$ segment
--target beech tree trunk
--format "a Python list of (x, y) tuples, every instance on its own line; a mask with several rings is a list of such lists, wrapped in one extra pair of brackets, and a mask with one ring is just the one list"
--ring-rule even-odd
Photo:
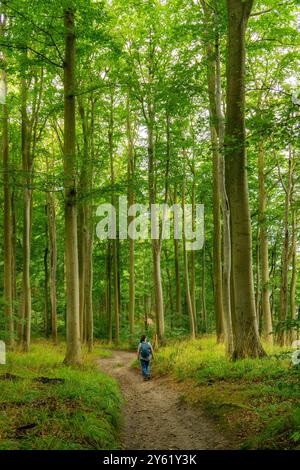
[[(287, 180), (287, 184), (284, 184), (282, 178), (280, 177), (285, 194), (284, 221), (283, 220), (284, 235), (284, 239), (282, 252), (280, 290), (280, 309), (279, 318), (282, 325), (287, 320), (288, 308), (288, 276), (291, 257), (290, 242), (290, 229), (289, 225), (290, 211), (293, 177), (293, 152), (290, 144), (289, 149), (288, 169)], [(278, 339), (281, 346), (285, 345), (287, 337), (285, 329), (281, 328), (279, 332)]]
[(262, 297), (261, 301), (262, 309), (262, 333), (263, 337), (269, 344), (273, 344), (273, 337), (272, 333), (273, 329), (272, 324), (272, 317), (270, 303), (270, 291), (269, 286), (270, 282), (269, 275), (269, 257), (268, 240), (266, 220), (266, 201), (265, 178), (264, 148), (262, 140), (260, 141), (258, 151), (258, 166), (259, 188), (259, 214), (258, 218), (259, 222), (259, 245), (261, 268), (261, 281), (262, 285), (261, 287)]
[(64, 13), (65, 41), (64, 86), (64, 168), (65, 190), (65, 261), (66, 283), (67, 323), (67, 347), (66, 356), (64, 362), (67, 364), (81, 364), (80, 329), (79, 304), (78, 250), (77, 227), (77, 211), (76, 150), (75, 146), (76, 138), (75, 111), (75, 28), (74, 13), (72, 9), (67, 9)]
[[(177, 326), (181, 326), (182, 322), (182, 298), (181, 289), (180, 266), (179, 245), (179, 241), (174, 237), (174, 258), (175, 268), (176, 290), (176, 322)], [(177, 183), (175, 183), (174, 188), (174, 204), (177, 204)]]
[[(115, 320), (115, 342), (118, 346), (120, 339), (120, 308), (119, 285), (119, 275), (118, 252), (118, 248), (117, 233), (116, 238), (112, 240), (113, 269), (114, 289), (114, 298)], [(114, 155), (113, 136), (114, 126), (113, 105), (114, 107), (113, 99), (113, 95), (111, 95), (110, 120), (109, 124), (108, 139), (109, 146), (110, 166), (111, 188), (111, 203), (114, 208), (116, 208), (115, 187), (114, 162)]]
[(50, 294), (51, 316), (51, 334), (54, 344), (57, 344), (57, 293), (56, 284), (57, 262), (57, 251), (56, 228), (56, 216), (55, 201), (54, 196), (51, 192), (47, 194), (48, 204), (48, 219), (49, 241), (49, 248), (50, 270)]
[[(292, 264), (292, 274), (290, 288), (290, 303), (291, 319), (296, 321), (297, 315), (297, 311), (295, 299), (296, 293), (297, 279), (298, 271), (297, 248), (297, 225), (296, 214), (296, 210), (294, 207), (292, 214), (292, 242), (291, 246)], [(291, 335), (291, 340), (293, 341), (297, 339), (297, 333), (296, 329), (293, 329)]]
[[(214, 29), (215, 37), (214, 45), (208, 38), (206, 47), (207, 65), (207, 75), (209, 98), (210, 122), (211, 139), (213, 158), (213, 202), (214, 210), (213, 214), (214, 220), (214, 261), (213, 268), (214, 290), (214, 296), (216, 319), (217, 340), (221, 341), (224, 333), (224, 337), (227, 354), (231, 356), (233, 349), (233, 337), (231, 311), (230, 279), (231, 275), (231, 248), (230, 225), (230, 212), (225, 183), (224, 158), (223, 152), (224, 138), (224, 119), (221, 101), (222, 96), (221, 81), (220, 46), (218, 33), (216, 30), (216, 25), (218, 18), (217, 8), (213, 15), (204, 0), (202, 2), (205, 15), (207, 30)], [(222, 243), (221, 216), (220, 207), (222, 209), (223, 221), (223, 246)], [(222, 267), (222, 247), (223, 249), (223, 270)]]
[[(192, 249), (191, 254), (191, 269), (190, 267), (191, 275), (191, 300), (194, 320), (195, 330), (196, 335), (197, 333), (197, 319), (196, 296), (196, 251)], [(193, 159), (192, 168), (192, 174), (193, 178), (192, 187), (192, 224), (193, 232), (195, 232), (196, 226), (196, 186), (195, 179), (196, 181), (195, 167), (195, 163)]]
[(182, 219), (183, 221), (182, 225), (183, 235), (183, 247), (184, 269), (185, 288), (186, 294), (186, 301), (188, 310), (190, 326), (190, 330), (191, 338), (195, 340), (196, 334), (195, 319), (194, 315), (192, 302), (189, 281), (189, 275), (188, 256), (186, 248), (185, 227), (185, 202), (186, 184), (185, 165), (184, 161), (183, 168), (183, 174), (182, 179), (183, 177), (182, 190), (182, 209), (183, 215)]
[(23, 304), (24, 308), (24, 319), (25, 323), (23, 333), (22, 348), (24, 352), (28, 352), (30, 347), (31, 327), (31, 294), (30, 271), (31, 241), (31, 191), (30, 187), (31, 181), (31, 176), (30, 140), (29, 125), (27, 111), (27, 81), (23, 78), (21, 86), (21, 101), (22, 129), (22, 168), (24, 176), (23, 203), (23, 296), (24, 300)]
[[(57, 250), (56, 227), (56, 217), (55, 198), (54, 193), (49, 191), (47, 194), (47, 210), (48, 232), (48, 248), (50, 264), (49, 276), (50, 294), (51, 332), (52, 341), (56, 346), (57, 342), (57, 291), (56, 286), (57, 264)], [(53, 170), (55, 154), (53, 150), (52, 160), (50, 166), (47, 158), (46, 162), (47, 172)]]
[[(127, 135), (128, 157), (128, 197), (127, 195), (128, 203), (128, 209), (134, 204), (134, 176), (135, 172), (134, 151), (134, 147), (132, 131), (131, 119), (130, 100), (128, 95), (127, 98)], [(130, 335), (132, 341), (134, 337), (135, 309), (135, 269), (134, 265), (135, 259), (135, 240), (129, 237), (129, 313)], [(128, 227), (134, 218), (132, 216), (128, 216)]]
[[(14, 332), (13, 309), (13, 291), (12, 252), (12, 221), (10, 178), (9, 151), (8, 128), (8, 111), (6, 102), (7, 84), (6, 69), (5, 56), (2, 54), (0, 61), (2, 70), (1, 73), (2, 77), (1, 78), (4, 85), (4, 92), (2, 108), (2, 144), (1, 148), (3, 164), (3, 187), (4, 199), (3, 203), (4, 209), (3, 229), (4, 235), (3, 243), (4, 259), (3, 299), (4, 301), (4, 311), (7, 321), (8, 345), (10, 349), (14, 349)], [(0, 36), (4, 38), (4, 31), (6, 22), (6, 18), (3, 12), (0, 19)]]
[[(46, 338), (48, 338), (49, 334), (49, 271), (48, 264), (49, 248), (48, 225), (48, 220), (47, 220), (45, 228), (45, 234), (46, 244), (44, 252), (44, 330)], [(48, 212), (48, 208), (46, 203), (45, 209), (46, 215)]]
[(111, 344), (112, 342), (112, 307), (111, 309), (112, 303), (112, 299), (111, 278), (111, 242), (109, 239), (108, 243), (106, 261), (106, 302), (107, 324), (107, 329), (108, 343)]
[[(153, 268), (153, 279), (155, 295), (155, 302), (156, 324), (158, 340), (162, 343), (164, 342), (164, 307), (162, 283), (161, 270), (161, 248), (162, 242), (161, 238), (155, 240), (152, 236), (151, 244), (152, 248)], [(149, 198), (149, 205), (151, 210), (152, 205), (156, 203), (156, 194), (155, 171), (155, 161), (154, 130), (154, 115), (153, 104), (149, 102), (148, 105), (148, 121), (147, 125), (148, 129), (148, 176)]]
[(253, 0), (227, 0), (228, 22), (228, 38), (227, 47), (228, 51), (227, 68), (227, 114), (225, 136), (226, 186), (230, 207), (231, 223), (232, 267), (234, 302), (235, 330), (235, 340), (233, 358), (259, 357), (265, 354), (260, 341), (256, 317), (253, 276), (252, 257), (252, 239), (249, 205), (245, 133), (245, 36), (248, 20), (253, 4)]

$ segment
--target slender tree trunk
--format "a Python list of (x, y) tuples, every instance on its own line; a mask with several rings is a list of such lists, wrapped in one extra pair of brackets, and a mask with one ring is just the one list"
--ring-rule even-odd
[[(118, 346), (120, 339), (120, 308), (119, 287), (119, 283), (118, 274), (119, 270), (118, 259), (118, 250), (117, 237), (112, 240), (113, 269), (114, 277), (114, 297), (115, 319), (115, 342)], [(113, 140), (114, 124), (113, 105), (114, 107), (113, 99), (113, 95), (111, 95), (110, 114), (110, 118), (108, 135), (109, 149), (110, 160), (111, 192), (111, 202), (112, 206), (116, 208), (115, 187), (114, 162), (114, 151)]]
[[(79, 286), (79, 306), (80, 328), (80, 339), (83, 344), (85, 340), (85, 309), (84, 311), (85, 303), (85, 292), (84, 288), (85, 282), (85, 268), (84, 270), (85, 262), (86, 249), (85, 242), (85, 216), (84, 205), (81, 199), (78, 209), (78, 221), (77, 219), (78, 227), (78, 264)], [(80, 192), (82, 195), (83, 181), (83, 169), (80, 176)]]
[[(193, 312), (195, 329), (195, 333), (197, 334), (197, 319), (196, 296), (196, 255), (195, 250), (191, 250), (191, 299)], [(192, 226), (193, 232), (195, 232), (196, 226), (196, 186), (195, 182), (196, 178), (195, 169), (195, 163), (193, 159), (192, 170), (193, 177), (192, 188)]]
[[(292, 254), (292, 274), (290, 288), (290, 303), (291, 319), (296, 321), (297, 315), (297, 311), (295, 299), (296, 294), (297, 278), (298, 273), (297, 252), (297, 227), (296, 214), (296, 210), (294, 207), (292, 214), (292, 244), (291, 248)], [(297, 339), (297, 333), (295, 329), (293, 329), (291, 336), (292, 341)]]
[(50, 294), (51, 316), (51, 333), (54, 344), (57, 344), (57, 291), (56, 286), (57, 264), (57, 251), (56, 228), (56, 218), (55, 201), (54, 196), (51, 192), (47, 194), (48, 202), (48, 216), (49, 238), (49, 247), (50, 269)]
[(167, 279), (168, 283), (169, 304), (170, 319), (170, 323), (171, 329), (172, 331), (174, 324), (174, 308), (173, 293), (172, 282), (172, 278), (169, 266), (169, 260), (167, 248), (165, 246), (164, 250), (166, 266)]
[[(127, 98), (127, 118), (128, 162), (128, 207), (130, 208), (134, 203), (134, 177), (135, 169), (133, 139), (132, 132), (131, 119), (130, 100), (128, 95)], [(134, 334), (135, 312), (135, 270), (134, 266), (135, 258), (135, 240), (130, 237), (129, 240), (129, 314), (130, 334), (131, 340), (133, 340)], [(128, 216), (128, 226), (132, 222), (133, 218), (132, 216)]]
[[(213, 158), (213, 222), (214, 226), (213, 239), (213, 272), (214, 294), (214, 306), (216, 323), (217, 343), (223, 340), (224, 327), (223, 322), (223, 294), (222, 271), (222, 242), (221, 219), (221, 193), (219, 139), (218, 124), (218, 118), (216, 106), (217, 81), (216, 70), (216, 52), (213, 43), (207, 37), (206, 46), (207, 70), (208, 91), (209, 95), (210, 127), (211, 139)], [(211, 28), (211, 15), (204, 0), (202, 0), (202, 4), (205, 15), (206, 29)]]
[(67, 320), (67, 348), (65, 360), (65, 364), (76, 364), (81, 363), (80, 330), (79, 303), (78, 249), (77, 228), (77, 202), (76, 165), (76, 150), (75, 146), (76, 138), (75, 111), (75, 29), (74, 12), (70, 8), (64, 11), (65, 43), (64, 86), (64, 166), (65, 188), (65, 258), (66, 280)]
[[(50, 284), (50, 295), (51, 317), (51, 334), (53, 343), (56, 345), (58, 340), (57, 335), (57, 291), (56, 287), (57, 265), (57, 250), (56, 227), (56, 218), (55, 197), (53, 192), (47, 192), (47, 209), (48, 231), (48, 244), (50, 264), (49, 282)], [(46, 167), (48, 172), (53, 169), (54, 159), (54, 149), (52, 159), (51, 166), (49, 169), (48, 159), (46, 159)]]
[[(206, 45), (207, 65), (207, 75), (210, 110), (210, 120), (211, 140), (213, 156), (213, 181), (214, 191), (213, 195), (214, 213), (214, 294), (216, 317), (217, 340), (220, 341), (224, 333), (227, 354), (230, 356), (233, 350), (233, 337), (231, 313), (230, 279), (231, 277), (231, 247), (230, 224), (230, 212), (225, 183), (224, 158), (223, 152), (224, 138), (224, 118), (222, 110), (221, 66), (219, 36), (215, 26), (219, 20), (217, 9), (212, 15), (204, 0), (202, 2), (206, 20), (207, 30), (208, 32), (212, 26), (215, 30), (215, 42), (214, 46), (209, 38)], [(222, 209), (223, 221), (223, 246), (222, 243), (221, 218), (220, 205)], [(223, 249), (223, 271), (221, 257)]]
[[(162, 344), (164, 341), (164, 307), (162, 283), (161, 270), (161, 239), (154, 239), (152, 236), (151, 244), (152, 248), (153, 268), (153, 279), (155, 295), (155, 302), (156, 324), (158, 339)], [(156, 202), (155, 164), (154, 129), (154, 112), (152, 103), (148, 103), (148, 115), (149, 113), (148, 122), (148, 175), (149, 197), (149, 203), (150, 209)]]
[[(176, 307), (177, 325), (181, 327), (182, 321), (182, 299), (181, 288), (180, 267), (179, 246), (179, 242), (174, 236), (174, 257), (175, 267), (176, 289)], [(177, 183), (175, 183), (174, 188), (174, 204), (177, 204)]]
[[(49, 334), (49, 270), (48, 266), (49, 248), (49, 239), (48, 216), (47, 219), (45, 226), (45, 234), (46, 244), (44, 254), (44, 310), (44, 330), (46, 338), (48, 338)], [(47, 216), (49, 210), (48, 205), (49, 204), (46, 204), (45, 209), (46, 214)]]
[(205, 239), (204, 242), (202, 250), (202, 259), (201, 280), (201, 306), (203, 330), (206, 333), (208, 330), (207, 312), (206, 303), (206, 265), (205, 261), (206, 245)]
[[(3, 292), (4, 308), (4, 312), (7, 319), (8, 345), (10, 349), (14, 349), (14, 331), (13, 308), (13, 286), (12, 282), (13, 278), (12, 263), (12, 233), (11, 200), (10, 178), (9, 157), (8, 121), (8, 111), (6, 102), (7, 84), (5, 57), (3, 54), (0, 60), (2, 64), (1, 78), (4, 85), (4, 93), (2, 105), (2, 148), (3, 172), (4, 212), (3, 228), (4, 234), (3, 244), (4, 256), (4, 288)], [(0, 34), (3, 38), (6, 21), (5, 14), (2, 13), (0, 20)]]
[(269, 275), (269, 258), (268, 239), (266, 223), (266, 201), (265, 178), (264, 167), (265, 169), (264, 156), (264, 149), (263, 142), (260, 140), (258, 151), (258, 166), (259, 188), (259, 243), (261, 267), (262, 297), (262, 334), (264, 338), (269, 344), (273, 344), (273, 337), (272, 333), (273, 329), (272, 324), (272, 317), (270, 303), (270, 291), (269, 286), (270, 282)]
[(24, 328), (24, 335), (22, 343), (22, 348), (24, 352), (28, 352), (30, 347), (31, 325), (31, 295), (30, 272), (31, 237), (31, 191), (30, 187), (31, 181), (31, 177), (30, 138), (28, 126), (27, 103), (27, 82), (23, 78), (21, 88), (22, 88), (21, 95), (22, 133), (22, 166), (24, 177), (23, 202), (23, 285), (24, 307), (24, 319), (25, 323)]
[[(87, 262), (86, 270), (87, 274), (86, 278), (85, 297), (85, 304), (87, 327), (87, 343), (89, 352), (92, 352), (93, 348), (94, 326), (93, 294), (93, 256), (94, 234), (94, 223), (93, 200), (92, 193), (93, 195), (93, 187), (94, 169), (93, 164), (95, 156), (94, 145), (94, 111), (95, 101), (92, 95), (91, 101), (90, 148), (90, 152), (87, 151), (88, 164), (87, 166), (88, 182), (87, 187), (90, 192), (89, 199), (87, 206), (87, 247), (86, 264)], [(87, 148), (88, 150), (88, 142), (86, 142)]]
[(93, 220), (91, 196), (92, 192), (93, 172), (93, 137), (94, 115), (94, 102), (92, 97), (91, 114), (91, 125), (89, 130), (85, 108), (81, 99), (78, 99), (82, 127), (83, 141), (83, 161), (81, 170), (80, 189), (81, 202), (79, 208), (78, 226), (79, 260), (79, 288), (80, 310), (80, 321), (81, 341), (86, 341), (88, 345), (88, 350), (91, 352), (93, 348), (93, 312), (92, 297), (93, 265), (92, 259), (93, 251)]
[(12, 190), (11, 195), (11, 204), (12, 226), (12, 286), (13, 308), (13, 314), (15, 314), (16, 309), (15, 304), (17, 300), (17, 259), (16, 255), (17, 245), (17, 230), (16, 207), (16, 195), (14, 190)]
[(182, 201), (183, 221), (182, 225), (183, 235), (183, 247), (184, 269), (184, 275), (185, 283), (186, 299), (189, 317), (190, 327), (190, 332), (192, 339), (195, 339), (196, 335), (195, 319), (194, 315), (192, 302), (189, 281), (189, 273), (188, 260), (188, 256), (186, 248), (185, 227), (186, 218), (185, 215), (185, 203), (186, 183), (185, 166), (184, 162), (183, 174), (182, 193)]
[(228, 40), (227, 47), (228, 51), (227, 70), (227, 114), (225, 136), (226, 186), (229, 201), (231, 218), (232, 268), (233, 279), (235, 327), (236, 327), (233, 357), (237, 358), (262, 356), (265, 354), (260, 342), (256, 318), (252, 262), (252, 241), (249, 204), (245, 134), (245, 36), (248, 20), (253, 4), (253, 0), (227, 0), (228, 22)]
[(106, 295), (107, 303), (106, 301), (107, 321), (107, 327), (108, 341), (110, 345), (112, 342), (112, 310), (111, 306), (112, 302), (111, 275), (111, 242), (109, 239), (108, 248), (107, 246), (106, 267)]
[[(293, 152), (290, 144), (289, 149), (288, 171), (287, 180), (287, 186), (282, 182), (285, 193), (284, 224), (283, 222), (284, 232), (284, 238), (282, 256), (281, 272), (280, 291), (280, 310), (279, 317), (282, 324), (287, 320), (288, 308), (288, 277), (291, 255), (290, 246), (290, 238), (289, 221), (292, 190), (293, 174)], [(284, 329), (281, 329), (278, 336), (279, 343), (282, 347), (286, 342), (286, 334)]]
[(276, 292), (277, 284), (276, 286), (277, 260), (277, 248), (279, 232), (277, 234), (274, 245), (273, 245), (271, 253), (271, 269), (269, 275), (271, 282), (272, 287), (271, 294), (272, 301), (271, 304), (271, 310), (272, 318), (276, 317), (275, 316), (276, 300)]
[(260, 269), (260, 228), (258, 223), (256, 234), (256, 283), (255, 298), (255, 302), (256, 318), (259, 331), (260, 331), (261, 325), (260, 304), (261, 298), (260, 294), (261, 290), (260, 281), (261, 276)]

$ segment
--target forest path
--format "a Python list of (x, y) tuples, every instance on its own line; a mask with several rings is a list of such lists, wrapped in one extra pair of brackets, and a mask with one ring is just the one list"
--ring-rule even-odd
[(134, 370), (130, 367), (136, 357), (135, 353), (124, 351), (111, 351), (113, 356), (99, 360), (100, 369), (104, 372), (118, 380), (125, 400), (123, 411), (124, 424), (121, 438), (124, 449), (129, 450), (145, 449), (150, 450), (171, 450), (182, 449), (187, 450), (228, 449), (233, 447), (226, 437), (219, 433), (213, 421), (208, 418), (200, 407), (190, 407), (181, 400), (181, 393), (174, 388), (166, 378), (156, 378), (144, 382), (139, 371)]

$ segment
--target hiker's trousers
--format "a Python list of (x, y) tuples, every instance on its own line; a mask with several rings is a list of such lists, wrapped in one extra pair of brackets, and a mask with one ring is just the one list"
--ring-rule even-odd
[(141, 359), (140, 361), (141, 365), (142, 374), (144, 378), (147, 378), (150, 374), (150, 360), (146, 361), (148, 360)]

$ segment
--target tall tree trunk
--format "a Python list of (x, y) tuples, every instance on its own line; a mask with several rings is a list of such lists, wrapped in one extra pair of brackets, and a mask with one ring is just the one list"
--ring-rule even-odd
[(109, 239), (108, 243), (106, 259), (106, 302), (107, 324), (107, 331), (108, 341), (110, 345), (112, 342), (112, 307), (111, 309), (112, 304), (111, 283), (111, 242)]
[[(128, 207), (130, 208), (134, 203), (134, 175), (135, 171), (134, 152), (131, 119), (130, 100), (128, 95), (127, 97), (127, 135), (128, 157)], [(129, 314), (130, 334), (131, 340), (133, 340), (134, 334), (135, 310), (135, 270), (134, 266), (135, 256), (135, 240), (130, 237), (129, 240)], [(133, 218), (132, 216), (128, 216), (128, 226), (132, 222)]]
[(47, 194), (48, 204), (48, 219), (49, 241), (49, 247), (50, 269), (50, 294), (51, 316), (51, 334), (54, 344), (57, 344), (57, 291), (56, 286), (57, 264), (57, 251), (56, 228), (56, 218), (55, 201), (54, 196), (51, 192)]
[[(3, 165), (3, 181), (4, 203), (4, 217), (3, 224), (4, 238), (3, 242), (4, 258), (4, 288), (3, 293), (4, 307), (4, 311), (7, 321), (8, 343), (10, 349), (14, 349), (14, 332), (13, 309), (12, 260), (12, 228), (11, 205), (10, 175), (9, 160), (8, 120), (8, 111), (6, 102), (7, 86), (6, 68), (5, 57), (3, 54), (0, 60), (2, 69), (1, 74), (1, 80), (4, 86), (4, 94), (2, 98), (2, 148), (1, 146)], [(1, 37), (4, 37), (6, 20), (5, 14), (2, 12), (0, 20), (0, 33)]]
[[(53, 343), (56, 345), (58, 340), (57, 335), (57, 291), (56, 287), (57, 265), (57, 250), (56, 227), (56, 217), (55, 198), (54, 193), (49, 191), (47, 194), (47, 209), (48, 231), (48, 244), (50, 264), (49, 282), (50, 286), (50, 295), (51, 317), (51, 335)], [(46, 164), (47, 172), (53, 170), (55, 154), (53, 149), (52, 155), (52, 159), (50, 169), (48, 159), (46, 159)]]
[[(287, 185), (284, 184), (281, 177), (281, 180), (285, 194), (284, 223), (283, 221), (284, 234), (284, 238), (282, 256), (281, 272), (280, 291), (280, 309), (279, 318), (282, 325), (287, 320), (288, 308), (288, 275), (291, 256), (290, 246), (290, 238), (289, 221), (292, 190), (293, 176), (293, 153), (291, 145), (289, 145), (288, 173), (287, 178)], [(279, 333), (278, 337), (279, 343), (282, 347), (286, 342), (286, 334), (284, 329), (282, 328)]]
[(227, 48), (228, 52), (227, 69), (227, 113), (225, 137), (226, 187), (229, 201), (231, 218), (232, 263), (233, 288), (234, 294), (235, 336), (235, 342), (233, 354), (233, 358), (259, 357), (265, 354), (260, 341), (256, 318), (252, 261), (252, 241), (249, 203), (245, 133), (245, 36), (248, 20), (253, 4), (253, 0), (227, 0), (228, 22), (228, 37)]
[(204, 239), (204, 242), (202, 250), (202, 259), (201, 280), (201, 310), (202, 314), (201, 315), (202, 318), (203, 332), (207, 333), (208, 329), (208, 321), (207, 317), (206, 298), (206, 265), (205, 261), (206, 255), (205, 257), (206, 249), (206, 243)]
[(64, 362), (67, 364), (76, 364), (81, 363), (80, 330), (79, 303), (78, 249), (77, 228), (77, 210), (76, 153), (75, 142), (76, 136), (75, 113), (75, 29), (74, 12), (71, 8), (64, 11), (65, 43), (64, 84), (64, 167), (65, 189), (65, 259), (66, 281), (67, 321), (67, 347), (66, 356)]
[[(49, 239), (48, 232), (49, 234), (48, 221), (48, 216), (47, 219), (45, 226), (45, 236), (46, 244), (44, 252), (44, 327), (45, 337), (48, 338), (49, 334), (49, 270), (48, 266), (49, 248)], [(45, 205), (45, 210), (47, 216), (49, 210), (48, 208), (48, 204)]]
[[(233, 337), (231, 313), (230, 279), (231, 277), (231, 248), (230, 225), (230, 212), (225, 183), (224, 158), (223, 152), (224, 138), (224, 118), (222, 110), (221, 66), (219, 37), (216, 27), (219, 20), (217, 8), (212, 16), (204, 0), (202, 1), (208, 32), (212, 24), (215, 31), (215, 42), (213, 45), (210, 39), (207, 42), (206, 48), (207, 62), (207, 76), (209, 97), (210, 113), (210, 122), (211, 140), (213, 156), (213, 184), (214, 190), (213, 194), (214, 214), (214, 294), (216, 317), (217, 338), (219, 342), (224, 334), (227, 355), (231, 355), (233, 350)], [(221, 218), (220, 205), (222, 209), (223, 221), (223, 247), (222, 244)], [(223, 248), (223, 271), (222, 269), (221, 248)]]
[(262, 141), (260, 141), (258, 151), (258, 166), (259, 188), (259, 245), (260, 253), (261, 271), (262, 293), (262, 333), (263, 337), (269, 344), (273, 344), (273, 337), (272, 333), (273, 329), (272, 324), (272, 317), (270, 303), (270, 291), (269, 286), (270, 282), (269, 275), (269, 258), (268, 239), (266, 223), (266, 201), (265, 178), (264, 146)]
[[(86, 270), (87, 274), (86, 278), (85, 297), (85, 305), (87, 328), (87, 337), (88, 351), (92, 352), (93, 348), (94, 326), (93, 294), (93, 255), (94, 233), (94, 227), (93, 196), (93, 187), (94, 169), (93, 164), (95, 156), (94, 137), (95, 100), (92, 94), (91, 101), (91, 113), (90, 136), (90, 152), (87, 152), (88, 162), (87, 169), (88, 179), (88, 183), (87, 187), (90, 193), (87, 208), (87, 239), (86, 246), (87, 244), (86, 263), (87, 263)], [(88, 149), (88, 142), (86, 142), (87, 147)], [(87, 128), (86, 133), (87, 135)]]
[[(180, 268), (179, 245), (179, 241), (174, 236), (174, 257), (175, 267), (176, 289), (176, 317), (177, 315), (176, 322), (177, 326), (181, 326), (182, 322), (182, 298), (181, 289)], [(177, 204), (177, 184), (175, 181), (174, 190), (174, 204)]]
[[(79, 287), (79, 306), (80, 328), (80, 338), (82, 343), (86, 342), (85, 341), (85, 312), (84, 308), (85, 304), (85, 292), (84, 288), (85, 282), (85, 268), (84, 270), (85, 262), (86, 247), (85, 244), (85, 216), (84, 205), (82, 201), (83, 197), (82, 196), (78, 209), (78, 218), (77, 222), (78, 224), (78, 265)], [(83, 181), (83, 170), (81, 171), (79, 187), (80, 185), (80, 192), (82, 195)]]
[(260, 331), (261, 325), (261, 313), (260, 311), (261, 295), (260, 276), (261, 278), (260, 271), (260, 228), (258, 223), (256, 234), (256, 267), (256, 281), (255, 298), (255, 302), (256, 318), (259, 331)]
[[(119, 286), (119, 282), (118, 247), (117, 235), (112, 241), (113, 268), (114, 280), (114, 298), (115, 320), (115, 342), (118, 346), (120, 339), (120, 307)], [(110, 112), (110, 116), (108, 136), (110, 163), (111, 190), (111, 203), (114, 208), (116, 208), (115, 187), (114, 160), (114, 147), (113, 143), (114, 121), (114, 109), (113, 95), (111, 95)]]
[[(195, 333), (197, 334), (197, 319), (196, 296), (196, 255), (195, 250), (191, 250), (191, 254), (191, 299), (193, 312), (195, 329)], [(196, 182), (195, 162), (193, 157), (192, 170), (193, 179), (192, 184), (192, 227), (194, 234), (196, 227), (196, 185), (195, 180)]]
[(196, 335), (195, 319), (194, 315), (192, 302), (189, 281), (189, 277), (188, 256), (186, 247), (185, 228), (186, 223), (185, 208), (185, 202), (186, 184), (185, 165), (184, 161), (183, 167), (183, 171), (182, 194), (182, 208), (183, 216), (182, 220), (183, 220), (182, 226), (183, 234), (183, 247), (184, 269), (184, 274), (186, 297), (186, 301), (188, 310), (190, 326), (190, 332), (192, 339), (195, 339)]
[(11, 192), (11, 211), (12, 223), (11, 221), (12, 227), (12, 256), (11, 260), (12, 268), (12, 291), (13, 311), (13, 315), (17, 314), (16, 313), (17, 291), (17, 259), (16, 254), (17, 240), (17, 223), (16, 218), (15, 197), (15, 193), (13, 189)]
[[(156, 324), (158, 340), (162, 343), (164, 342), (164, 307), (162, 283), (161, 270), (161, 249), (162, 239), (154, 239), (153, 236), (151, 241), (153, 264), (153, 278), (155, 297), (155, 302)], [(150, 209), (156, 202), (156, 193), (155, 170), (155, 157), (154, 134), (154, 115), (153, 104), (149, 102), (148, 105), (148, 121), (147, 125), (148, 129), (148, 176), (149, 198), (149, 203)]]
[[(294, 207), (292, 214), (292, 242), (291, 246), (292, 258), (292, 274), (290, 288), (290, 303), (291, 319), (296, 321), (297, 315), (296, 303), (295, 301), (297, 281), (298, 268), (297, 259), (297, 225), (296, 214), (296, 210)], [(297, 333), (294, 328), (290, 336), (292, 341), (297, 339)]]
[(31, 325), (31, 294), (30, 271), (31, 239), (31, 188), (30, 190), (31, 178), (30, 137), (28, 126), (27, 103), (27, 82), (24, 78), (22, 81), (21, 102), (22, 126), (22, 166), (24, 177), (23, 202), (23, 285), (24, 307), (24, 319), (25, 323), (24, 328), (24, 335), (22, 343), (22, 348), (24, 352), (28, 352), (30, 347)]
[(170, 325), (172, 331), (174, 324), (174, 307), (173, 294), (172, 279), (171, 272), (169, 266), (169, 260), (167, 248), (165, 246), (164, 250), (166, 266), (166, 270), (168, 285), (169, 303), (170, 321)]
[[(207, 66), (207, 75), (209, 99), (210, 125), (211, 140), (213, 157), (213, 223), (214, 227), (213, 238), (213, 270), (214, 292), (214, 305), (216, 324), (217, 341), (221, 342), (223, 339), (224, 326), (223, 328), (223, 295), (222, 272), (222, 249), (221, 214), (220, 159), (218, 133), (218, 118), (216, 106), (217, 79), (216, 72), (216, 52), (213, 43), (207, 38), (206, 46)], [(207, 30), (209, 30), (211, 16), (205, 1), (202, 0), (202, 4), (205, 15), (205, 19)]]
[(80, 321), (81, 341), (86, 341), (90, 352), (93, 350), (93, 316), (92, 293), (93, 271), (92, 255), (93, 253), (93, 220), (91, 194), (92, 196), (93, 168), (93, 138), (94, 116), (94, 101), (92, 96), (91, 111), (91, 125), (89, 130), (85, 108), (82, 100), (78, 99), (82, 127), (83, 141), (83, 161), (81, 170), (80, 187), (80, 198), (81, 200), (79, 208), (78, 226), (79, 248), (79, 292), (80, 314)]

